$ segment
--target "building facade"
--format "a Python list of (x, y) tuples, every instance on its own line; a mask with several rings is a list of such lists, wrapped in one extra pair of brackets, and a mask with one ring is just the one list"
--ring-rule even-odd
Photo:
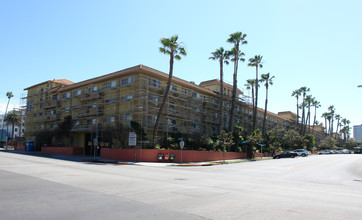
[(357, 126), (353, 126), (353, 136), (355, 140), (355, 141), (360, 142), (362, 142), (362, 125), (355, 125)]
[[(56, 131), (67, 116), (71, 116), (73, 126), (68, 137), (64, 137), (63, 142), (72, 146), (84, 148), (85, 154), (89, 153), (91, 146), (99, 142), (101, 147), (123, 147), (120, 139), (128, 135), (122, 133), (125, 128), (129, 128), (131, 120), (139, 123), (148, 135), (148, 138), (151, 142), (152, 133), (169, 75), (143, 65), (133, 67), (77, 83), (66, 80), (51, 80), (43, 82), (25, 89), (28, 93), (26, 111), (26, 139), (34, 141), (41, 145), (41, 141), (36, 138), (40, 136), (46, 136), (46, 132)], [(200, 86), (173, 76), (169, 96), (160, 123), (158, 137), (163, 137), (172, 133), (195, 134), (214, 136), (219, 133), (219, 80), (211, 80), (200, 83)], [(235, 125), (240, 125), (246, 130), (251, 129), (252, 123), (252, 106), (242, 100), (242, 92), (238, 90), (238, 99), (235, 111)], [(295, 127), (295, 121), (292, 113), (287, 116), (267, 112), (268, 129), (278, 126), (283, 127)], [(228, 126), (232, 86), (224, 83), (224, 127)], [(258, 108), (258, 127), (261, 129), (264, 110)], [(118, 138), (114, 133), (119, 133)]]

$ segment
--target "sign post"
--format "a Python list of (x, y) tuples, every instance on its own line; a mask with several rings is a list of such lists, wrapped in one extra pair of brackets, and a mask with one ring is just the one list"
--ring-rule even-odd
[(135, 163), (136, 161), (136, 150), (137, 140), (137, 136), (135, 132), (129, 132), (129, 140), (128, 145), (130, 146), (134, 146), (135, 148)]
[(181, 164), (182, 162), (182, 149), (184, 148), (184, 144), (185, 144), (183, 140), (180, 141), (181, 157)]

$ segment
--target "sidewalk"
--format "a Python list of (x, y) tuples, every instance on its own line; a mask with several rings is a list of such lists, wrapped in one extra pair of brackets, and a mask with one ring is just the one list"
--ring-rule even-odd
[(12, 153), (21, 154), (32, 156), (44, 157), (49, 158), (78, 162), (91, 163), (103, 163), (121, 165), (128, 165), (149, 166), (154, 167), (177, 166), (183, 167), (196, 166), (206, 166), (225, 165), (235, 163), (262, 160), (269, 159), (271, 158), (262, 158), (246, 159), (226, 160), (224, 164), (223, 161), (210, 161), (202, 162), (180, 163), (176, 163), (154, 162), (139, 162), (111, 160), (103, 159), (99, 157), (88, 156), (82, 155), (63, 155), (43, 153), (38, 151), (21, 151), (11, 150), (5, 151), (5, 148), (0, 148), (0, 152)]

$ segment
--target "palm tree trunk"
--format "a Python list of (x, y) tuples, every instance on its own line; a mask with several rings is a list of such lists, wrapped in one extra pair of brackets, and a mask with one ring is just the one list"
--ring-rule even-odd
[(220, 59), (220, 110), (219, 127), (219, 131), (220, 135), (222, 130), (223, 130), (223, 115), (224, 117), (223, 100), (224, 99), (223, 97), (224, 93), (223, 95), (223, 59)]
[(266, 128), (266, 118), (267, 112), (268, 96), (268, 82), (266, 82), (266, 93), (265, 106), (264, 117), (263, 121), (263, 125), (262, 132), (264, 138), (265, 136), (266, 130), (265, 126)]
[(314, 130), (316, 119), (316, 111), (317, 107), (315, 105), (315, 112), (313, 124), (313, 132)]
[(255, 90), (255, 105), (253, 111), (253, 131), (257, 130), (256, 129), (257, 118), (257, 114), (258, 98), (258, 65), (256, 65), (256, 73)]
[(236, 47), (236, 51), (234, 63), (234, 68), (233, 83), (233, 87), (232, 100), (230, 112), (229, 123), (229, 132), (232, 132), (233, 128), (234, 118), (234, 111), (236, 99), (237, 85), (237, 74), (238, 64), (239, 46), (239, 42), (237, 42)]
[(154, 127), (153, 134), (153, 144), (155, 145), (156, 143), (157, 133), (161, 116), (162, 113), (166, 102), (168, 97), (169, 92), (171, 84), (173, 72), (173, 60), (174, 58), (173, 51), (171, 51), (170, 56), (170, 63), (169, 76), (167, 84), (163, 98), (158, 114), (156, 120)]
[(297, 100), (297, 128), (299, 131), (299, 98), (298, 94), (296, 98)]

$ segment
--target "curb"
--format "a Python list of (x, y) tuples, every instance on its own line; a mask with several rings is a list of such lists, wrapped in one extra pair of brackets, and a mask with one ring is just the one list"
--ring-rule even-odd
[(107, 161), (92, 159), (83, 159), (82, 161), (86, 162), (101, 163), (109, 163), (113, 164), (126, 165), (132, 165), (133, 163), (126, 162), (112, 161)]

